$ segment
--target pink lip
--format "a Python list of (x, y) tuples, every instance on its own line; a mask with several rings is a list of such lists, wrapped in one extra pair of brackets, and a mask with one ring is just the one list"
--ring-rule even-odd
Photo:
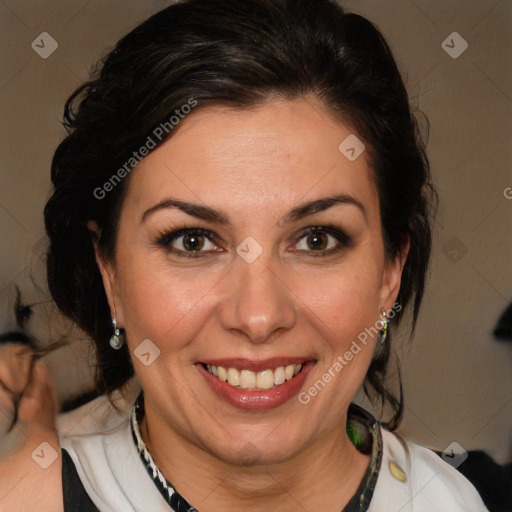
[[(296, 395), (302, 387), (309, 372), (315, 364), (314, 360), (305, 362), (303, 358), (294, 363), (288, 361), (293, 361), (293, 358), (285, 360), (290, 364), (298, 364), (304, 361), (304, 364), (301, 372), (290, 380), (269, 390), (254, 390), (252, 391), (236, 388), (214, 376), (205, 369), (201, 363), (195, 365), (208, 384), (215, 394), (233, 406), (241, 409), (250, 410), (266, 410), (275, 408), (280, 406), (287, 402)], [(253, 366), (263, 369), (261, 371), (283, 365), (278, 363), (274, 366), (276, 360), (267, 360), (263, 362), (259, 362)], [(205, 364), (211, 364), (219, 366), (224, 366), (228, 361), (224, 360), (221, 364), (220, 359), (219, 362), (205, 362)], [(242, 367), (249, 370), (246, 360)], [(229, 364), (232, 365), (235, 360), (229, 360)], [(233, 368), (240, 365), (227, 366)]]
[(242, 358), (222, 359), (213, 359), (201, 361), (201, 363), (214, 366), (221, 366), (227, 369), (230, 368), (234, 368), (240, 370), (246, 369), (251, 371), (258, 372), (270, 369), (274, 369), (280, 366), (286, 366), (294, 364), (304, 364), (307, 362), (312, 360), (312, 358), (286, 357), (276, 357), (263, 360), (251, 360)]

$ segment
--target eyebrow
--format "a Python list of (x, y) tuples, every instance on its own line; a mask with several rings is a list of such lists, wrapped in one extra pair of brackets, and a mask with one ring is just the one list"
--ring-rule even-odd
[[(357, 207), (361, 212), (367, 221), (367, 213), (365, 208), (362, 203), (350, 195), (344, 194), (336, 194), (338, 195), (329, 196), (302, 203), (295, 207), (277, 222), (279, 226), (287, 225), (312, 215), (326, 210), (337, 204), (343, 204)], [(167, 198), (145, 211), (142, 216), (141, 222), (143, 222), (151, 215), (160, 210), (176, 208), (191, 216), (207, 221), (213, 222), (222, 225), (230, 225), (231, 221), (228, 215), (220, 210), (210, 207), (171, 198)]]

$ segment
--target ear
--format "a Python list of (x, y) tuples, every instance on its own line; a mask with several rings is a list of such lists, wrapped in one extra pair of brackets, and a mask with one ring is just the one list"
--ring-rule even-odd
[(87, 227), (91, 235), (94, 247), (96, 261), (101, 274), (103, 283), (110, 309), (111, 316), (112, 318), (116, 317), (119, 328), (120, 327), (124, 326), (124, 320), (119, 293), (116, 268), (114, 263), (105, 259), (100, 250), (98, 243), (102, 232), (95, 221), (88, 221)]
[(380, 301), (382, 309), (387, 311), (391, 310), (397, 299), (400, 288), (402, 272), (410, 249), (410, 239), (409, 236), (398, 253), (391, 258), (388, 258), (385, 262), (381, 285), (381, 292)]

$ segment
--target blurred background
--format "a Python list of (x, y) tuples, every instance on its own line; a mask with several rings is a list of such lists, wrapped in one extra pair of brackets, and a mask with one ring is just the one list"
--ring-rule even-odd
[[(512, 2), (508, 0), (350, 0), (343, 3), (349, 11), (364, 15), (379, 27), (391, 45), (407, 85), (413, 105), (427, 116), (431, 124), (428, 148), (433, 174), (442, 198), (435, 236), (434, 255), (429, 283), (413, 344), (397, 343), (402, 369), (406, 404), (404, 421), (398, 432), (413, 440), (442, 452), (455, 442), (464, 450), (483, 449), (501, 464), (512, 461), (512, 342), (494, 340), (493, 331), (512, 298)], [(46, 245), (42, 212), (50, 191), (49, 169), (53, 151), (65, 133), (59, 122), (67, 96), (87, 78), (94, 63), (108, 52), (121, 36), (170, 2), (151, 0), (47, 0), (0, 0), (0, 45), (2, 52), (0, 76), (1, 148), (0, 179), (0, 301), (4, 310), (1, 327), (9, 329), (16, 284), (25, 303), (33, 303), (36, 314), (30, 330), (44, 344), (66, 335), (75, 342), (48, 357), (62, 399), (90, 386), (93, 360), (89, 342), (57, 315), (44, 287), (44, 254)]]

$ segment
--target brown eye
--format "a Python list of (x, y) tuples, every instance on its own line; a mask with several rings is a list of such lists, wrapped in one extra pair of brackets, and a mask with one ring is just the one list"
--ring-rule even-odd
[(157, 244), (166, 248), (170, 252), (180, 256), (193, 257), (204, 256), (208, 253), (220, 251), (219, 247), (212, 241), (216, 238), (214, 234), (209, 231), (197, 228), (183, 228), (168, 233), (162, 234), (156, 241)]
[(306, 237), (306, 242), (311, 250), (325, 250), (328, 245), (328, 236), (324, 233), (311, 233)]
[(190, 251), (198, 251), (202, 249), (204, 245), (204, 236), (195, 234), (183, 235), (183, 239), (182, 243), (185, 250)]
[(298, 243), (294, 246), (294, 251), (309, 254), (313, 256), (319, 256), (332, 254), (344, 248), (349, 248), (352, 244), (352, 239), (344, 232), (333, 226), (317, 226), (306, 229), (298, 238)]
[(309, 233), (305, 233), (301, 238), (295, 249), (301, 251), (317, 252), (324, 251), (328, 251), (335, 248), (341, 243), (337, 240), (335, 236), (322, 231), (310, 231)]

